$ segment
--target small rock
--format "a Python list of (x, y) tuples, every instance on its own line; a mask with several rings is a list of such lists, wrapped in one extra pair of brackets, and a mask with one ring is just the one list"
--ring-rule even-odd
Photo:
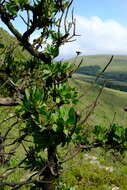
[(114, 190), (120, 190), (120, 188), (116, 186), (115, 186), (111, 189)]
[(97, 157), (93, 156), (91, 156), (92, 161), (93, 160), (97, 160)]
[(113, 167), (111, 166), (107, 167), (105, 169), (111, 172), (113, 172)]

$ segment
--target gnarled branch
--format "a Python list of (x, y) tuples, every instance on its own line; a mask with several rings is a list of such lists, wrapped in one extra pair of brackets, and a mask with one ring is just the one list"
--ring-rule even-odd
[(34, 49), (30, 43), (28, 43), (30, 42), (26, 40), (26, 38), (24, 39), (22, 34), (16, 29), (10, 21), (10, 19), (11, 19), (9, 14), (5, 11), (4, 6), (1, 5), (0, 8), (0, 17), (1, 19), (4, 23), (10, 30), (21, 44), (23, 44), (24, 48), (33, 56), (38, 58), (44, 62), (48, 62), (47, 63), (51, 60), (50, 59), (48, 56), (47, 58), (45, 54)]

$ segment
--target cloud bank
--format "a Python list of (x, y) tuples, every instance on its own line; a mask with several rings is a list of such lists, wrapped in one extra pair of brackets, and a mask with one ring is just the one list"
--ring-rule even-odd
[(81, 16), (76, 16), (77, 23), (76, 25), (76, 29), (77, 33), (81, 35), (75, 42), (69, 43), (61, 47), (59, 59), (66, 58), (74, 57), (76, 55), (75, 51), (81, 51), (82, 55), (93, 54), (127, 54), (127, 27), (124, 26), (117, 22), (113, 20), (105, 20), (105, 21), (100, 18), (96, 16), (90, 18), (86, 18)]

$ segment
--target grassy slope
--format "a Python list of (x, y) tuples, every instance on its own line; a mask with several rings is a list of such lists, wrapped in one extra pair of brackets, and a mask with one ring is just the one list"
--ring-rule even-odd
[[(127, 91), (127, 56), (125, 55), (115, 55), (113, 59), (113, 60), (104, 73), (102, 77), (102, 75), (100, 76), (100, 80), (98, 80), (98, 83), (101, 84), (103, 79), (107, 79), (107, 87), (108, 87), (120, 90)], [(84, 76), (80, 75), (79, 74), (78, 79), (84, 80), (90, 82), (94, 80), (95, 80), (97, 74), (101, 72), (101, 71), (106, 65), (110, 59), (111, 57), (111, 55), (94, 55), (90, 56), (83, 56), (76, 58), (76, 63), (77, 65), (80, 61), (82, 57), (83, 58), (83, 62), (81, 66), (77, 72), (80, 74), (84, 74)], [(71, 61), (74, 61), (72, 58)], [(89, 71), (86, 70), (90, 69), (89, 70)]]
[[(127, 114), (124, 110), (127, 106), (127, 101), (126, 96), (127, 98), (127, 92), (124, 92), (111, 89), (107, 88), (104, 88), (102, 93), (98, 101), (98, 103), (96, 109), (95, 108), (94, 112), (89, 119), (89, 123), (99, 124), (106, 125), (111, 123), (114, 117), (115, 112), (116, 113), (115, 122), (125, 126), (127, 126)], [(89, 109), (89, 105), (91, 105), (95, 100), (99, 92), (99, 88), (100, 89), (97, 85), (93, 85), (82, 81), (77, 80), (73, 80), (74, 83), (78, 88), (82, 97), (80, 99), (79, 106), (78, 104), (79, 109), (84, 110), (83, 114), (83, 118), (86, 114), (86, 113)]]
[[(76, 59), (77, 64), (82, 57), (84, 59), (82, 65), (80, 66), (85, 66), (98, 65), (102, 68), (107, 64), (111, 57), (111, 55), (92, 55), (88, 56), (81, 56), (77, 58)], [(127, 55), (114, 55), (113, 61), (112, 62), (108, 68), (107, 68), (106, 72), (111, 71), (117, 71), (126, 72), (127, 70)]]
[[(91, 159), (86, 160), (85, 157), (86, 153), (81, 153), (81, 154), (77, 156), (77, 159), (70, 161), (69, 164), (70, 168), (73, 164), (76, 166), (71, 168), (63, 174), (64, 180), (68, 185), (69, 186), (74, 188), (74, 190), (116, 190), (117, 189), (122, 190), (126, 190), (127, 188), (127, 179), (126, 181), (127, 175), (127, 167), (119, 163), (121, 162), (113, 162), (115, 163), (106, 162), (105, 158), (95, 157), (95, 155), (88, 152), (87, 155), (92, 158), (97, 158), (97, 159), (101, 164), (102, 166), (106, 166), (111, 167), (114, 169), (111, 172), (103, 168), (99, 168), (98, 164), (96, 161), (96, 159), (93, 159), (93, 163), (92, 164)], [(76, 161), (77, 164), (75, 164)]]
[[(63, 173), (63, 179), (67, 185), (74, 188), (74, 190), (111, 190), (115, 189), (126, 190), (127, 188), (127, 169), (126, 165), (127, 155), (123, 158), (117, 153), (114, 157), (110, 151), (106, 152), (99, 148), (94, 150), (80, 153), (78, 156), (66, 164), (66, 168), (71, 168)], [(99, 99), (98, 104), (94, 112), (89, 119), (88, 123), (95, 124), (93, 125), (100, 124), (109, 127), (109, 124), (113, 122), (114, 113), (116, 112), (116, 117), (114, 122), (118, 123), (127, 127), (127, 113), (122, 110), (127, 106), (126, 96), (127, 98), (127, 92), (119, 91), (107, 88), (104, 88), (102, 93)], [(81, 98), (78, 107), (80, 110), (84, 110), (83, 118), (88, 110), (89, 109), (84, 109), (93, 103), (100, 89), (98, 85), (92, 85), (86, 82), (74, 79), (73, 82), (74, 86), (76, 86), (80, 92)], [(110, 168), (113, 168), (112, 172), (103, 168), (106, 166)], [(101, 166), (98, 165), (98, 160), (99, 162)], [(87, 160), (85, 156), (89, 157)], [(93, 163), (92, 161), (93, 158)]]
[(24, 60), (30, 56), (28, 52), (26, 50), (22, 51), (22, 47), (20, 46), (19, 45), (19, 44), (15, 37), (10, 36), (4, 29), (0, 28), (0, 43), (4, 44), (6, 48), (7, 47), (14, 46), (14, 48), (16, 44), (16, 47), (14, 51), (14, 54), (16, 58), (22, 60), (20, 59)]

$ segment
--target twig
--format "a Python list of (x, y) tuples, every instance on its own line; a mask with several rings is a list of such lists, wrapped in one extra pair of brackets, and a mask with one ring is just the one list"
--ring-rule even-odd
[(9, 154), (14, 155), (16, 153), (14, 152), (7, 152), (9, 153), (4, 152), (0, 152), (0, 155), (11, 155)]
[(80, 143), (79, 147), (82, 149), (89, 149), (96, 148), (102, 146), (102, 144), (98, 143), (96, 143), (92, 145), (81, 145)]
[(29, 10), (27, 10), (27, 31), (29, 29), (30, 25), (30, 17)]
[(9, 80), (7, 79), (0, 87), (1, 90), (4, 86), (5, 88), (6, 83), (7, 84)]
[(112, 120), (111, 125), (113, 125), (116, 117), (116, 112), (115, 112)]
[[(79, 68), (83, 62), (84, 58), (83, 57), (74, 71), (73, 73), (75, 73)], [(76, 55), (76, 57), (77, 57), (77, 56)]]
[(21, 186), (29, 184), (36, 182), (34, 181), (22, 181), (20, 182), (4, 182), (0, 183), (0, 186), (9, 186), (13, 187), (17, 185), (23, 185)]
[[(102, 73), (104, 73), (108, 67), (111, 63), (113, 59), (114, 55), (112, 55), (109, 61), (99, 74), (97, 75), (94, 81), (93, 81), (91, 86), (86, 90), (85, 95), (90, 91), (88, 90), (92, 90), (95, 86), (96, 83), (99, 79)], [(84, 94), (80, 96), (79, 99), (84, 96)]]
[[(23, 135), (14, 141), (13, 140), (13, 144), (12, 142), (11, 145), (14, 144), (16, 145), (10, 150), (12, 152), (16, 150), (20, 145), (24, 139), (27, 135), (28, 134), (25, 134)], [(13, 155), (8, 155), (7, 159), (5, 160), (8, 161), (9, 161), (12, 156)], [(18, 144), (15, 144), (16, 143)]]
[(0, 125), (9, 120), (17, 116), (16, 114), (14, 115), (13, 115), (7, 118), (3, 119), (0, 123)]
[[(14, 182), (4, 182), (0, 183), (0, 186), (7, 186), (14, 187), (16, 188), (13, 188), (13, 190), (15, 190), (22, 186), (27, 185), (32, 183), (33, 184), (45, 184), (43, 183), (48, 184), (53, 182), (51, 181), (42, 181), (44, 180), (40, 181), (38, 180), (34, 180), (28, 181), (30, 180), (24, 180), (26, 181)], [(15, 186), (19, 185), (19, 187), (16, 187)]]
[(79, 121), (77, 125), (80, 125), (85, 123), (88, 119), (94, 110), (96, 108), (97, 104), (99, 98), (102, 93), (103, 89), (105, 85), (105, 82), (104, 84), (100, 90), (94, 102), (91, 107), (90, 111), (89, 111), (84, 119)]
[(9, 127), (4, 136), (5, 141), (4, 139), (5, 142), (7, 136), (9, 133), (18, 122), (17, 120), (16, 122), (15, 122)]
[(100, 147), (104, 146), (100, 143), (96, 143), (92, 145), (85, 145), (79, 144), (76, 151), (69, 157), (62, 161), (59, 161), (60, 164), (62, 164), (70, 160), (76, 156), (82, 149), (86, 149), (86, 150), (99, 147), (102, 146)]
[(103, 74), (110, 64), (112, 62), (114, 55), (112, 55), (109, 61), (103, 69), (97, 76), (95, 80), (95, 84), (100, 77), (102, 73)]
[(25, 20), (21, 14), (20, 16), (21, 18), (26, 25), (28, 29), (29, 24), (28, 26), (28, 24)]
[(62, 161), (59, 161), (60, 164), (62, 164), (70, 160), (76, 156), (81, 150), (80, 146), (79, 145), (76, 149), (76, 150), (71, 156), (67, 158)]
[(58, 36), (60, 39), (60, 35), (61, 31), (60, 33), (61, 24), (64, 13), (64, 11), (62, 11), (61, 17), (60, 17), (58, 25)]
[(67, 26), (67, 18), (69, 10), (70, 7), (73, 1), (74, 0), (71, 0), (67, 8), (65, 15), (64, 21), (64, 25), (65, 33), (68, 33)]
[[(27, 158), (28, 157), (25, 158), (16, 166), (12, 168), (9, 168), (2, 173), (2, 174), (0, 175), (4, 177), (0, 177), (1, 178), (6, 177), (8, 175), (16, 169), (21, 167), (20, 166), (24, 163), (24, 162)], [(9, 172), (10, 170), (10, 173)], [(7, 172), (7, 175), (6, 174)]]

